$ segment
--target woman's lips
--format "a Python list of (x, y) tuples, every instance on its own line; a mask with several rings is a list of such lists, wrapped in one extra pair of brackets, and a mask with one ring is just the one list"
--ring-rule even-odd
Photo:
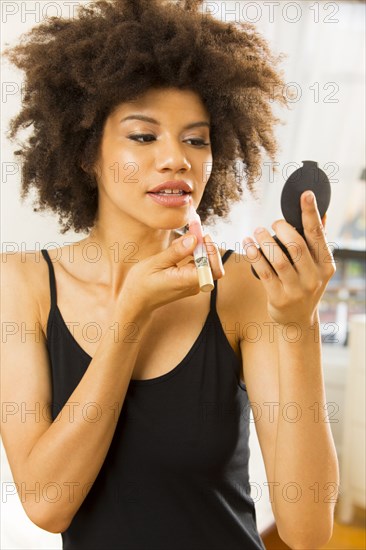
[(188, 205), (190, 200), (191, 194), (187, 193), (182, 195), (174, 194), (167, 195), (169, 194), (163, 195), (149, 192), (148, 195), (156, 202), (161, 205), (168, 207), (176, 207)]

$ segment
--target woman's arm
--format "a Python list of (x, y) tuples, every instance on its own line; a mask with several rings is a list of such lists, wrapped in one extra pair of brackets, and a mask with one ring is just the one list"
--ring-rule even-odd
[[(268, 488), (261, 487), (261, 494), (268, 490), (279, 536), (292, 548), (316, 549), (327, 543), (332, 534), (334, 509), (338, 495), (339, 481), (338, 463), (333, 439), (327, 416), (326, 399), (322, 374), (319, 326), (317, 322), (307, 328), (292, 325), (282, 326), (275, 323), (268, 316), (264, 289), (260, 285), (256, 279), (247, 295), (245, 313), (241, 326), (246, 327), (240, 344), (243, 363), (243, 373), (253, 411), (254, 423), (265, 465)], [(255, 279), (249, 270), (247, 275)]]
[[(38, 312), (39, 308), (29, 289), (30, 285), (18, 254), (2, 262), (2, 340), (1, 345), (2, 369), (2, 438), (12, 472), (23, 507), (31, 521), (47, 531), (58, 533), (64, 531), (81, 505), (100, 470), (110, 446), (131, 377), (143, 333), (149, 322), (149, 316), (133, 305), (117, 304), (110, 324), (117, 323), (120, 328), (120, 338), (115, 340), (115, 332), (111, 330), (104, 333), (93, 359), (80, 382), (54, 421), (50, 417), (51, 395), (50, 365)], [(83, 412), (84, 405), (97, 402), (100, 416), (97, 422), (90, 422)], [(137, 342), (131, 342), (123, 332), (123, 325), (133, 322), (138, 328)], [(89, 409), (90, 416), (96, 414), (97, 410)]]
[[(248, 250), (246, 277), (248, 281), (242, 313), (245, 323), (256, 322), (260, 329), (260, 339), (250, 342), (250, 332), (241, 342), (244, 375), (250, 400), (260, 406), (262, 415), (255, 423), (265, 463), (273, 510), (280, 536), (292, 548), (318, 548), (326, 543), (332, 535), (334, 510), (339, 488), (339, 469), (333, 438), (328, 421), (321, 358), (321, 341), (319, 327), (318, 303), (335, 268), (332, 257), (327, 247), (322, 224), (315, 204), (307, 204), (303, 195), (301, 204), (306, 238), (309, 248), (293, 228), (283, 220), (277, 222), (275, 230), (281, 241), (297, 243), (295, 268), (287, 261), (267, 231), (258, 234), (257, 239), (263, 250), (268, 251), (268, 243), (272, 244), (272, 252), (268, 259), (274, 266), (278, 275), (273, 272), (266, 261)], [(256, 280), (249, 271), (248, 262), (252, 262), (261, 280)]]
[(329, 422), (321, 360), (321, 338), (317, 314), (308, 325), (298, 325), (278, 326), (279, 388), (279, 411), (275, 452), (274, 479), (277, 484), (274, 490), (279, 531), (287, 541), (296, 541), (294, 548), (318, 548), (328, 542), (332, 535), (334, 511), (339, 489), (339, 470), (336, 451)]

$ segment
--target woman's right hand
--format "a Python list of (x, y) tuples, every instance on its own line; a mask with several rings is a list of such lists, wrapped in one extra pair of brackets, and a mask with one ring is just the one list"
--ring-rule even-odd
[[(197, 271), (193, 259), (193, 251), (198, 240), (191, 232), (186, 234), (174, 240), (168, 248), (159, 253), (144, 259), (135, 264), (129, 271), (123, 284), (120, 296), (121, 301), (127, 300), (145, 313), (150, 312), (164, 305), (188, 296), (195, 295), (200, 292)], [(221, 257), (217, 245), (206, 234), (204, 238), (214, 280), (220, 278), (225, 274), (222, 264)], [(181, 266), (176, 265), (188, 257), (192, 257), (190, 261)]]

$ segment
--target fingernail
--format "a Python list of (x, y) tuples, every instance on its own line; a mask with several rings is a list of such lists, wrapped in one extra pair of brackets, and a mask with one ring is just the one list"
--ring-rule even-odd
[(183, 240), (183, 246), (186, 248), (190, 248), (193, 244), (195, 240), (194, 236), (189, 236), (184, 239)]
[(263, 232), (264, 230), (264, 228), (262, 227), (258, 227), (255, 229), (255, 233), (258, 234)]
[(311, 192), (310, 192), (306, 194), (306, 199), (307, 203), (312, 204), (314, 200), (314, 194)]

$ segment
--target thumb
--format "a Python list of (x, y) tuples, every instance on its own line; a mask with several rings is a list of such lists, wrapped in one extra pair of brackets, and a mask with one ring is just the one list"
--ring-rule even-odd
[(175, 266), (179, 262), (188, 256), (192, 254), (197, 242), (197, 237), (193, 234), (188, 233), (181, 237), (171, 243), (170, 247), (163, 251), (159, 256), (159, 267), (165, 268)]

